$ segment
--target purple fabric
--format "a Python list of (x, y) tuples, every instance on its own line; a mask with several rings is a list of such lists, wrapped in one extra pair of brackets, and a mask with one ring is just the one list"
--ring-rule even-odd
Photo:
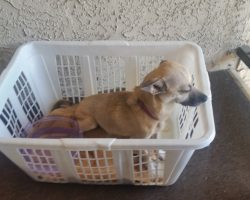
[[(37, 121), (32, 124), (28, 124), (25, 129), (25, 132), (27, 137), (36, 138), (80, 138), (81, 136), (78, 123), (75, 119), (59, 116), (47, 116)], [(69, 126), (65, 127), (61, 127), (55, 126), (51, 127), (39, 128), (35, 128), (35, 133), (33, 130), (34, 127), (38, 126), (43, 123), (46, 125), (45, 123), (49, 123), (58, 122), (59, 120), (61, 124), (62, 121), (69, 124)]]

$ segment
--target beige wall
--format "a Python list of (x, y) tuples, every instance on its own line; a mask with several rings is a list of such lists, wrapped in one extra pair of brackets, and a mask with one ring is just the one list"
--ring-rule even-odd
[(225, 50), (239, 45), (245, 43), (250, 43), (250, 0), (144, 0), (92, 0), (87, 1), (81, 0), (0, 0), (0, 47), (7, 47), (16, 46), (24, 42), (34, 40), (102, 40), (110, 39), (133, 40), (189, 40), (198, 43), (203, 49), (208, 59), (221, 49)]

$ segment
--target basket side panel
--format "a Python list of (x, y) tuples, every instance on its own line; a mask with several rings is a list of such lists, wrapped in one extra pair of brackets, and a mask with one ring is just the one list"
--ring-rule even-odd
[(38, 181), (59, 183), (63, 182), (67, 182), (67, 178), (64, 173), (60, 158), (60, 150), (54, 148), (52, 149), (48, 147), (42, 146), (37, 145), (36, 147), (27, 145), (21, 145), (23, 146), (12, 144), (7, 145), (1, 148), (2, 152), (13, 162), (34, 179)]
[(25, 137), (22, 133), (25, 126), (29, 123), (31, 123), (42, 117), (44, 112), (43, 106), (41, 104), (41, 99), (37, 91), (34, 87), (34, 82), (30, 79), (29, 72), (27, 72), (27, 69), (19, 67), (18, 65), (12, 68), (8, 75), (1, 84), (0, 89), (1, 94), (0, 107), (0, 123), (2, 128), (1, 137)]

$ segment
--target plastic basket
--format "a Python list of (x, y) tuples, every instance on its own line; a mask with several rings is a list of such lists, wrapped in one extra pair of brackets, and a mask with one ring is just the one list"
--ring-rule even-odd
[[(192, 42), (134, 42), (112, 41), (78, 42), (49, 42), (41, 41), (28, 43), (20, 47), (16, 52), (9, 64), (0, 77), (0, 149), (4, 154), (31, 177), (38, 181), (62, 183), (71, 182), (101, 184), (127, 184), (150, 185), (169, 185), (174, 183), (178, 178), (195, 150), (208, 146), (214, 138), (215, 130), (212, 110), (210, 84), (201, 48)], [(78, 102), (86, 96), (99, 93), (127, 90), (132, 90), (134, 86), (139, 84), (147, 73), (157, 66), (162, 59), (169, 59), (180, 63), (187, 67), (192, 74), (194, 85), (205, 93), (209, 98), (207, 102), (196, 108), (176, 105), (175, 110), (166, 128), (159, 139), (116, 139), (112, 138), (100, 139), (69, 138), (63, 139), (44, 139), (24, 138), (24, 128), (28, 123), (32, 123), (48, 113), (55, 102), (63, 98)]]

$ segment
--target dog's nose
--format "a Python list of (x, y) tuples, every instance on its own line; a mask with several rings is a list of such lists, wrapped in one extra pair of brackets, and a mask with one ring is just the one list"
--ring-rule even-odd
[(207, 101), (208, 98), (207, 95), (206, 95), (202, 93), (199, 98), (200, 98), (200, 100), (202, 103)]
[(182, 105), (187, 106), (197, 106), (201, 104), (202, 103), (206, 102), (208, 98), (205, 94), (195, 89), (189, 94), (189, 95), (187, 99), (182, 102), (180, 102)]

